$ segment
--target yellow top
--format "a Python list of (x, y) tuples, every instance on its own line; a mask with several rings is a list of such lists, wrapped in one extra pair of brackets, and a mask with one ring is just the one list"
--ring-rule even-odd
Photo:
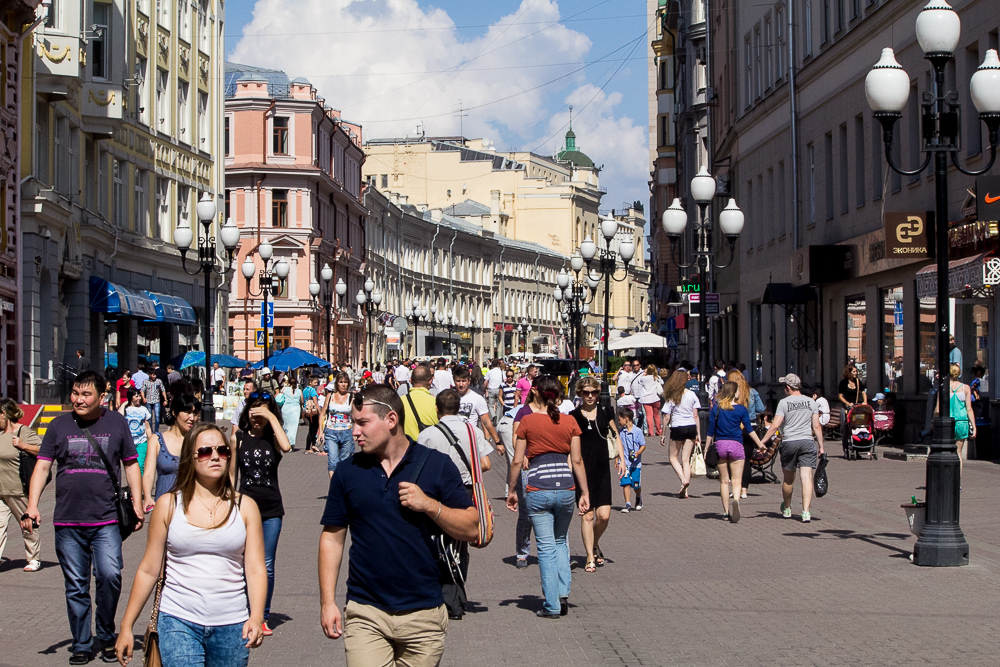
[(411, 399), (421, 422), (426, 426), (432, 426), (438, 423), (435, 397), (431, 395), (428, 389), (423, 387), (412, 387), (406, 396), (401, 397), (404, 409), (404, 433), (415, 441), (421, 432), (407, 396)]

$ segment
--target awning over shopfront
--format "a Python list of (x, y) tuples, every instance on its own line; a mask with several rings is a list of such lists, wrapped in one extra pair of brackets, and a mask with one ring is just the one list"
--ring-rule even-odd
[[(969, 257), (949, 261), (949, 295), (953, 297), (960, 296), (968, 290), (974, 290), (983, 288), (983, 259), (993, 251), (987, 251)], [(932, 298), (937, 296), (937, 267), (935, 263), (916, 271), (916, 284), (918, 298)]]
[(93, 312), (120, 314), (146, 319), (155, 319), (157, 315), (155, 302), (142, 292), (137, 292), (93, 276), (90, 279), (90, 307)]
[(808, 285), (796, 286), (790, 283), (769, 283), (766, 288), (762, 300), (762, 304), (773, 304), (788, 305), (803, 304), (817, 300), (816, 290)]
[(164, 294), (147, 291), (141, 293), (149, 298), (155, 305), (155, 317), (151, 318), (158, 322), (192, 325), (196, 324), (195, 310), (185, 299)]

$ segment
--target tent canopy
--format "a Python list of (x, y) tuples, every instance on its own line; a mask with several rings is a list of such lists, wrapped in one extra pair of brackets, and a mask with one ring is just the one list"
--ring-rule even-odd
[(614, 351), (653, 348), (651, 349), (667, 348), (668, 344), (664, 337), (648, 332), (641, 332), (636, 334), (613, 341), (608, 346), (608, 351)]
[(266, 366), (273, 370), (285, 372), (306, 366), (316, 366), (324, 368), (333, 366), (328, 362), (297, 347), (289, 347), (274, 353), (267, 359), (258, 362), (252, 366), (258, 370)]

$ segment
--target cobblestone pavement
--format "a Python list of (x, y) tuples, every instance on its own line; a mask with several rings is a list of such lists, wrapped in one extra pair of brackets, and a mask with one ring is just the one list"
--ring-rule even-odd
[[(996, 641), (992, 629), (1000, 609), (1000, 533), (989, 495), (1000, 483), (1000, 465), (973, 461), (965, 464), (962, 525), (971, 547), (971, 564), (965, 568), (923, 569), (907, 561), (914, 542), (898, 504), (923, 494), (925, 464), (890, 460), (829, 461), (830, 495), (814, 503), (812, 524), (779, 517), (780, 486), (753, 486), (739, 525), (722, 522), (717, 481), (695, 479), (690, 500), (675, 498), (679, 484), (666, 461), (665, 450), (654, 443), (644, 457), (645, 510), (624, 515), (614, 511), (602, 547), (611, 562), (591, 575), (575, 569), (569, 617), (554, 621), (535, 618), (541, 594), (537, 564), (521, 571), (512, 566), (514, 516), (502, 506), (503, 463), (485, 475), (498, 518), (496, 539), (485, 551), (474, 550), (469, 594), (474, 612), (450, 626), (443, 664), (526, 665), (843, 665), (996, 664)], [(327, 486), (325, 458), (299, 452), (286, 455), (280, 470), (287, 514), (280, 543), (272, 618), (275, 632), (253, 655), (250, 664), (306, 667), (344, 664), (343, 644), (325, 639), (318, 623), (316, 559), (320, 517)], [(66, 665), (69, 640), (61, 573), (54, 558), (51, 527), (43, 527), (43, 570), (26, 575), (19, 535), (10, 534), (6, 555), (14, 559), (0, 566), (0, 666)], [(144, 544), (144, 532), (126, 542), (122, 611)], [(583, 552), (576, 519), (570, 531), (572, 553)], [(51, 518), (52, 489), (44, 496), (43, 515)], [(144, 631), (146, 616), (135, 627), (137, 637)]]

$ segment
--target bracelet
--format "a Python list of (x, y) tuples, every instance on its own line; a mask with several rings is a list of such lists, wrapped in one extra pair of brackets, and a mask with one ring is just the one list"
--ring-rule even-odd
[(439, 500), (439, 508), (434, 518), (434, 521), (437, 521), (441, 514), (443, 506), (443, 505)]

